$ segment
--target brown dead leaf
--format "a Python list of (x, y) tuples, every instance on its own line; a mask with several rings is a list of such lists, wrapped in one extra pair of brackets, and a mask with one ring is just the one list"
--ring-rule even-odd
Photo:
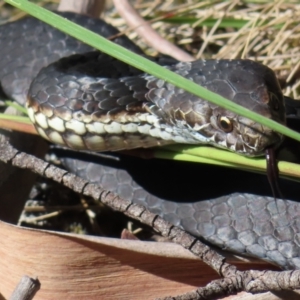
[[(205, 264), (196, 258), (189, 252), (178, 245), (168, 243), (144, 242), (140, 241), (103, 238), (29, 229), (0, 222), (0, 239), (1, 243), (0, 252), (1, 261), (0, 268), (0, 292), (6, 299), (11, 294), (21, 277), (25, 274), (32, 277), (38, 277), (41, 283), (41, 289), (34, 299), (81, 299), (85, 298), (94, 299), (149, 299), (184, 293), (206, 284), (212, 280), (220, 277)], [(256, 260), (248, 262), (231, 257), (230, 261), (235, 263), (241, 269), (263, 269), (270, 268), (269, 264)]]

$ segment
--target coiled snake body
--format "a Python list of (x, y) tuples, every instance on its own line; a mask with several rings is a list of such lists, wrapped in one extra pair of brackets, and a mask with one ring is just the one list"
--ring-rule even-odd
[[(2, 88), (5, 94), (23, 104), (28, 93), (27, 107), (29, 115), (41, 136), (53, 142), (78, 150), (90, 150), (97, 151), (127, 149), (167, 144), (176, 142), (196, 144), (207, 143), (246, 155), (254, 156), (263, 154), (266, 148), (275, 147), (281, 143), (282, 136), (259, 124), (218, 107), (177, 88), (170, 84), (133, 68), (104, 54), (94, 51), (88, 46), (32, 18), (26, 18), (20, 21), (6, 24), (0, 27), (0, 40), (2, 52), (0, 63), (0, 76)], [(105, 187), (118, 192), (134, 201), (145, 204), (151, 209), (194, 234), (203, 236), (207, 240), (225, 248), (244, 253), (255, 255), (274, 262), (285, 268), (300, 268), (300, 253), (296, 238), (299, 231), (297, 225), (298, 216), (290, 212), (291, 206), (295, 212), (296, 204), (288, 201), (280, 202), (280, 214), (285, 214), (287, 222), (283, 223), (278, 221), (278, 211), (274, 212), (274, 199), (243, 194), (236, 194), (215, 200), (191, 204), (182, 204), (168, 203), (148, 194), (134, 183), (127, 172), (91, 164), (83, 168), (81, 162), (65, 159), (66, 166), (92, 181), (99, 182)], [(158, 62), (201, 85), (256, 112), (282, 123), (286, 122), (283, 95), (273, 71), (263, 65), (247, 60), (198, 61), (190, 63), (176, 63), (166, 58)], [(102, 21), (70, 13), (63, 13), (64, 16), (105, 36), (115, 35), (118, 31)], [(127, 38), (123, 37), (115, 41), (135, 52), (142, 54), (141, 50), (130, 42)], [(282, 228), (289, 228), (291, 234), (277, 234)], [(263, 214), (257, 219), (258, 211)], [(259, 224), (263, 215), (264, 223)]]

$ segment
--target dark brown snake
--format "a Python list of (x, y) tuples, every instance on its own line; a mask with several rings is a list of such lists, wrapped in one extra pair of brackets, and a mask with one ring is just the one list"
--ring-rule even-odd
[[(177, 142), (192, 144), (207, 143), (249, 156), (263, 155), (267, 148), (275, 148), (282, 142), (282, 136), (259, 124), (196, 97), (164, 81), (144, 73), (102, 53), (94, 51), (88, 46), (33, 18), (29, 17), (0, 27), (0, 40), (1, 46), (0, 73), (1, 85), (5, 95), (24, 105), (28, 94), (27, 106), (29, 115), (41, 136), (57, 144), (65, 145), (76, 150), (104, 151), (156, 146)], [(300, 230), (300, 207), (297, 202), (278, 200), (277, 206), (273, 198), (239, 193), (195, 203), (175, 203), (160, 199), (139, 186), (121, 166), (110, 167), (64, 157), (66, 167), (92, 182), (99, 183), (105, 188), (117, 192), (123, 197), (142, 204), (175, 224), (204, 239), (223, 248), (260, 257), (273, 262), (284, 268), (300, 268), (300, 249), (298, 245)], [(274, 72), (265, 66), (249, 60), (202, 60), (189, 63), (179, 63), (167, 58), (160, 58), (157, 62), (207, 88), (262, 115), (268, 117), (285, 124), (284, 98)], [(106, 37), (115, 35), (118, 31), (102, 21), (70, 13), (63, 13), (65, 17)], [(143, 55), (142, 51), (125, 37), (114, 40), (123, 46)], [(212, 183), (219, 185), (216, 177)], [(200, 164), (197, 169), (202, 173)]]

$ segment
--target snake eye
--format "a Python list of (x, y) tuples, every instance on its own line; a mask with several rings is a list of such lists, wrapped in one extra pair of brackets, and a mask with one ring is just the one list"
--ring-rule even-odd
[(233, 129), (233, 125), (232, 120), (225, 116), (218, 116), (218, 125), (224, 132), (228, 133), (232, 131)]

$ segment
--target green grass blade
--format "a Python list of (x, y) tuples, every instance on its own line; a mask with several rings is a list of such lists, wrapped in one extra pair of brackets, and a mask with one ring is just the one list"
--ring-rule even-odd
[(6, 104), (4, 105), (8, 106), (13, 107), (18, 111), (26, 115), (27, 115), (27, 109), (16, 102), (8, 100), (7, 100), (3, 102)]
[[(191, 17), (182, 17), (178, 16), (180, 17), (176, 17), (166, 18), (162, 19), (164, 22), (174, 24), (197, 24), (196, 28), (197, 27), (201, 27), (206, 26), (210, 28), (212, 28), (218, 20), (218, 19), (209, 18), (200, 23), (197, 22), (199, 19)], [(244, 27), (245, 25), (249, 23), (249, 21), (247, 20), (242, 20), (231, 18), (223, 18), (218, 27), (219, 28), (225, 28), (232, 27), (230, 28), (240, 29)], [(275, 27), (273, 28), (280, 28), (285, 24), (277, 24), (273, 26)], [(266, 20), (259, 25), (262, 26), (269, 24)], [(148, 19), (151, 20), (151, 18)]]
[(238, 114), (253, 120), (294, 139), (300, 142), (300, 134), (274, 121), (264, 117), (236, 104), (231, 101), (224, 98), (219, 95), (207, 90), (193, 82), (174, 73), (144, 58), (139, 56), (124, 48), (109, 41), (102, 37), (51, 12), (25, 0), (4, 0), (8, 3), (55, 27), (64, 32), (114, 57), (148, 73), (167, 81), (197, 96), (205, 99), (215, 104), (223, 107)]
[(0, 119), (8, 120), (12, 121), (16, 121), (22, 123), (28, 124), (32, 124), (32, 123), (28, 117), (22, 116), (12, 115), (0, 113)]
[[(234, 28), (239, 29), (246, 25), (249, 22), (245, 20), (241, 20), (230, 18), (224, 18), (220, 23), (218, 27), (221, 28), (226, 28), (230, 27)], [(192, 25), (196, 23), (199, 19), (193, 17), (175, 16), (177, 17), (163, 18), (162, 20), (167, 23), (176, 24), (190, 24)], [(206, 27), (213, 27), (218, 20), (216, 19), (209, 18), (198, 24), (198, 22), (196, 27), (208, 26)], [(151, 18), (147, 18), (150, 20), (151, 22)]]

